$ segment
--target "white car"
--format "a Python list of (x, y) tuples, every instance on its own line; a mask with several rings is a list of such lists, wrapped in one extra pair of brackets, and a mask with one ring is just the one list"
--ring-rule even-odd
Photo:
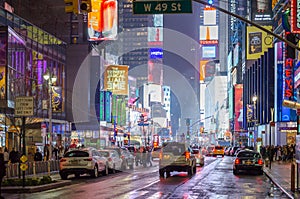
[(108, 166), (111, 173), (115, 173), (117, 169), (118, 170), (120, 171), (122, 168), (122, 160), (117, 151), (108, 149), (100, 149), (102, 150), (98, 150), (98, 151), (101, 155), (102, 156), (106, 158), (108, 162)]
[(196, 163), (197, 167), (198, 165), (200, 166), (204, 166), (204, 157), (202, 153), (202, 150), (200, 150), (195, 148), (191, 149), (193, 150), (192, 153), (195, 157), (196, 159)]
[(79, 177), (82, 174), (88, 174), (96, 178), (98, 177), (100, 172), (103, 176), (108, 174), (108, 163), (106, 159), (107, 158), (102, 157), (98, 151), (94, 148), (88, 147), (90, 148), (77, 149), (71, 150), (64, 154), (64, 156), (60, 159), (59, 168), (59, 173), (62, 179), (67, 179), (68, 175), (75, 174), (75, 177)]

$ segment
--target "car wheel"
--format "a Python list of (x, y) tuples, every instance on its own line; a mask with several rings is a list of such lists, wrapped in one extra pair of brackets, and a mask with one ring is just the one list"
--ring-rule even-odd
[(193, 174), (193, 170), (191, 166), (190, 165), (187, 169), (187, 172), (189, 176), (192, 176)]
[(129, 167), (130, 170), (133, 170), (133, 162)]
[(159, 169), (159, 175), (160, 177), (164, 177), (164, 169)]
[(238, 170), (234, 169), (233, 172), (234, 175), (237, 175), (239, 173)]
[(97, 165), (95, 165), (93, 170), (91, 174), (91, 175), (93, 178), (97, 178), (99, 173), (98, 174), (98, 169)]
[(67, 180), (68, 176), (67, 174), (63, 173), (61, 173), (60, 176), (62, 180)]
[(169, 178), (170, 176), (170, 171), (166, 171), (166, 178)]
[(115, 174), (116, 173), (115, 164), (113, 166), (112, 173)]
[(109, 174), (109, 169), (108, 164), (107, 162), (105, 168), (102, 172), (102, 175), (105, 176)]

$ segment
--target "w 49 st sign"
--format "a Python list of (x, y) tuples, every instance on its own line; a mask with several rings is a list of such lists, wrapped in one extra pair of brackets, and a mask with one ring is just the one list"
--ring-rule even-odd
[(133, 14), (169, 14), (188, 13), (192, 13), (192, 1), (190, 0), (173, 0), (159, 1), (161, 0), (155, 1), (150, 1), (134, 0), (133, 3)]

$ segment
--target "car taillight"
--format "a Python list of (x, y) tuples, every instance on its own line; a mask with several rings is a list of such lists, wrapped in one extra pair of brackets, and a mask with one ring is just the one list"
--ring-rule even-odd
[(91, 157), (89, 158), (84, 159), (84, 161), (92, 161), (92, 158)]
[(263, 160), (261, 159), (259, 159), (258, 162), (259, 165), (263, 165)]
[(236, 158), (235, 160), (235, 164), (240, 164), (241, 162), (239, 158)]
[(68, 161), (64, 158), (61, 158), (60, 161), (61, 162), (65, 162)]
[(190, 157), (190, 153), (187, 151), (186, 150), (185, 155), (186, 159), (189, 159)]

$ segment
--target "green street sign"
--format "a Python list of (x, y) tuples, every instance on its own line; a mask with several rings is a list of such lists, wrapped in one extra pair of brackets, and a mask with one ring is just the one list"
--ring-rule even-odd
[(192, 13), (192, 1), (190, 0), (184, 0), (156, 1), (137, 1), (133, 0), (133, 14), (169, 14), (188, 13)]

